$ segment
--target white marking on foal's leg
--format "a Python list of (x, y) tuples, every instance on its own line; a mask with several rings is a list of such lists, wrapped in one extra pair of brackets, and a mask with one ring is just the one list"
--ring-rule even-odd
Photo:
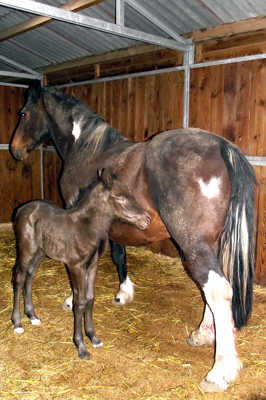
[(221, 179), (216, 177), (212, 177), (208, 183), (204, 182), (201, 178), (198, 180), (198, 182), (200, 186), (202, 194), (209, 199), (213, 198), (218, 196), (220, 192), (220, 188), (219, 187), (221, 183)]
[(62, 303), (62, 308), (65, 310), (72, 310), (73, 308), (73, 293), (71, 293), (71, 295), (67, 298), (65, 300), (63, 304)]
[(129, 303), (133, 301), (134, 297), (134, 285), (132, 281), (131, 281), (129, 277), (127, 277), (125, 281), (120, 285), (120, 288), (114, 299), (113, 303), (117, 305), (124, 305)]
[(93, 344), (93, 347), (96, 348), (103, 347), (104, 345), (104, 344), (101, 340), (99, 343), (95, 344)]
[(214, 324), (213, 315), (207, 303), (206, 302), (203, 318), (199, 326), (195, 331), (191, 332), (191, 333), (187, 340), (188, 344), (192, 346), (213, 345), (215, 340), (215, 329)]
[(213, 271), (210, 271), (207, 282), (203, 288), (207, 302), (214, 316), (216, 332), (216, 347), (215, 362), (213, 367), (206, 377), (201, 383), (201, 387), (207, 392), (223, 391), (227, 388), (228, 384), (236, 379), (242, 366), (242, 364), (238, 356), (235, 343), (235, 330), (232, 315), (232, 310), (231, 306), (232, 302), (232, 289), (228, 281), (223, 277)]
[(31, 318), (30, 320), (32, 325), (37, 326), (41, 324), (41, 320), (37, 318)]
[(20, 334), (24, 333), (24, 331), (23, 327), (16, 327), (18, 328), (14, 328), (14, 333)]

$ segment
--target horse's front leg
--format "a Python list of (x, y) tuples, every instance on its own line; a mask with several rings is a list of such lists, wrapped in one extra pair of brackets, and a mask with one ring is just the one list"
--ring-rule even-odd
[(93, 315), (94, 293), (94, 284), (97, 271), (98, 263), (98, 254), (95, 255), (89, 266), (86, 279), (87, 283), (86, 297), (87, 303), (85, 313), (85, 332), (88, 338), (91, 340), (93, 347), (99, 347), (103, 346), (103, 342), (96, 336), (93, 321)]
[(132, 302), (134, 298), (134, 285), (128, 276), (127, 272), (126, 261), (126, 254), (125, 247), (121, 245), (117, 244), (110, 240), (111, 250), (111, 256), (113, 261), (116, 266), (119, 278), (120, 285), (119, 290), (114, 298), (113, 303), (117, 305), (123, 305), (128, 304)]
[(74, 299), (73, 309), (74, 317), (74, 331), (73, 340), (75, 344), (78, 349), (78, 354), (81, 359), (89, 359), (89, 353), (85, 347), (82, 331), (82, 322), (86, 307), (87, 303), (86, 296), (86, 264), (79, 264), (74, 266), (69, 266), (70, 275), (73, 287)]

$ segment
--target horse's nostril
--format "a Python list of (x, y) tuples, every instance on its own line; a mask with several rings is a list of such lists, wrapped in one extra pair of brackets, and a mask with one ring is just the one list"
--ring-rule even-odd
[(19, 149), (15, 151), (13, 151), (12, 147), (11, 149), (12, 153), (17, 160), (21, 160), (22, 158), (22, 151), (23, 150)]

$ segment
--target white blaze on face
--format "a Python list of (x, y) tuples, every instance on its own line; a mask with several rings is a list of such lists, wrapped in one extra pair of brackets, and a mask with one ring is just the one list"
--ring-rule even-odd
[(202, 194), (209, 199), (219, 196), (220, 190), (221, 179), (216, 177), (212, 177), (208, 182), (204, 182), (201, 178), (198, 180), (198, 182), (200, 186)]
[(77, 141), (80, 136), (81, 132), (81, 121), (73, 121), (72, 135), (73, 135), (75, 139), (75, 143)]

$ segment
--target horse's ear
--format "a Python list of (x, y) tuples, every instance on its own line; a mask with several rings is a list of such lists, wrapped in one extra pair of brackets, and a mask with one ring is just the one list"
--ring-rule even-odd
[(28, 90), (28, 94), (32, 99), (33, 101), (37, 101), (40, 97), (42, 89), (41, 83), (40, 80), (33, 80), (30, 85)]
[(103, 182), (103, 183), (106, 187), (106, 188), (110, 190), (112, 188), (113, 182), (115, 178), (115, 175), (113, 174), (105, 168), (100, 168), (102, 169), (98, 169), (97, 172), (98, 179)]

